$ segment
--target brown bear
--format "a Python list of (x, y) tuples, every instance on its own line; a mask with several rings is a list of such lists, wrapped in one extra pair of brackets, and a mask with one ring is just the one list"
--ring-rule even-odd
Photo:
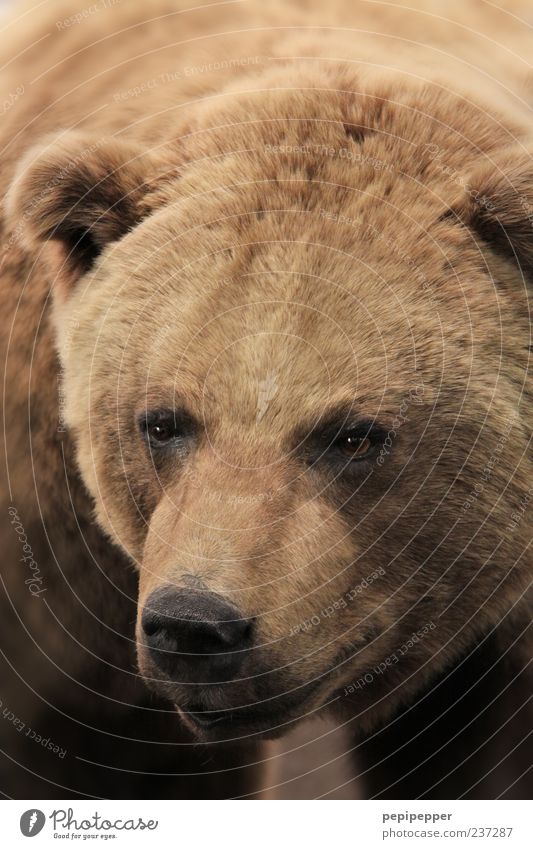
[(329, 714), (352, 735), (353, 773), (368, 798), (523, 798), (531, 792), (530, 601), (533, 476), (529, 291), (533, 278), (533, 137), (527, 27), (519, 0), (497, 7), (470, 2), (389, 4), (296, 2), (269, 5), (99, 1), (89, 8), (62, 2), (17, 7), (5, 30), (1, 168), (4, 193), (1, 267), (5, 476), (2, 543), (2, 790), (7, 796), (248, 797), (276, 782), (267, 774), (268, 744), (307, 718)]

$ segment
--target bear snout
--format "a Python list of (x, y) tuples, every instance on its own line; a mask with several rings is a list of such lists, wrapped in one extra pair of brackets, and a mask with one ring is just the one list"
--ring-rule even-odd
[(147, 599), (141, 617), (141, 645), (148, 654), (158, 673), (174, 683), (202, 684), (225, 683), (236, 679), (253, 644), (253, 620), (245, 617), (239, 609), (217, 594), (208, 590), (201, 590), (168, 586), (156, 589)]

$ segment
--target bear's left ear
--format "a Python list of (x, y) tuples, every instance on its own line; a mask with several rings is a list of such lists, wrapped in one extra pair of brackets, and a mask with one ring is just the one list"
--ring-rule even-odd
[(495, 252), (515, 262), (526, 280), (533, 285), (533, 150), (514, 147), (493, 157), (491, 161), (483, 164), (463, 181), (464, 190), (460, 198), (453, 203), (443, 217), (455, 218), (468, 227)]
[(105, 247), (123, 236), (151, 211), (146, 201), (151, 181), (169, 166), (162, 158), (122, 140), (112, 139), (91, 140), (77, 133), (71, 132), (31, 149), (22, 161), (8, 192), (5, 205), (8, 222), (27, 250), (38, 254), (53, 275), (55, 294), (65, 299), (79, 278), (89, 270)]

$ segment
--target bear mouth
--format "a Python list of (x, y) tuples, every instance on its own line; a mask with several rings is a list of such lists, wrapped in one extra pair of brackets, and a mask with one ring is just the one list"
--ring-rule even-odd
[(288, 730), (291, 725), (299, 720), (300, 716), (292, 718), (287, 715), (287, 711), (278, 710), (262, 711), (249, 709), (223, 710), (216, 711), (208, 710), (199, 705), (191, 705), (188, 709), (177, 708), (185, 723), (196, 736), (203, 739), (216, 741), (231, 740), (237, 737), (259, 736), (264, 739), (273, 739), (283, 736)]
[(275, 739), (284, 735), (297, 722), (304, 719), (316, 708), (314, 695), (324, 682), (319, 679), (305, 686), (299, 691), (271, 701), (271, 707), (265, 707), (265, 702), (233, 708), (225, 707), (213, 707), (200, 700), (175, 706), (188, 728), (199, 738), (218, 741), (235, 739), (235, 737), (257, 735), (264, 739)]

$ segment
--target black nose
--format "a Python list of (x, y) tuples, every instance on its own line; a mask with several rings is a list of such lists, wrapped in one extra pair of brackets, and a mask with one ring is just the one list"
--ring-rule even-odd
[(234, 679), (242, 665), (244, 657), (252, 642), (252, 620), (243, 617), (241, 611), (214, 593), (183, 588), (165, 587), (157, 590), (148, 597), (142, 615), (142, 626), (151, 657), (160, 669), (175, 682), (206, 683), (222, 682)]

